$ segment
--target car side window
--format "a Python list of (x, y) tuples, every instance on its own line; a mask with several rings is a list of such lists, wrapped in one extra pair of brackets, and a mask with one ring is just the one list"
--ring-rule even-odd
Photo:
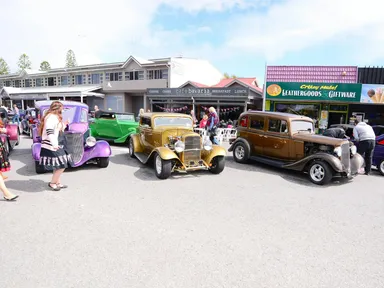
[(88, 121), (88, 111), (84, 109), (81, 110), (80, 121), (82, 123), (87, 123)]
[(151, 127), (151, 119), (146, 117), (142, 117), (140, 120), (140, 125), (144, 127)]
[(248, 126), (248, 116), (245, 116), (241, 118), (239, 122), (239, 126), (242, 127), (243, 127), (247, 128)]
[(264, 128), (264, 117), (260, 116), (252, 116), (250, 120), (250, 128), (259, 130), (263, 130)]
[(283, 133), (288, 133), (288, 129), (287, 122), (284, 120), (273, 119), (269, 119), (268, 127), (268, 131), (270, 132)]

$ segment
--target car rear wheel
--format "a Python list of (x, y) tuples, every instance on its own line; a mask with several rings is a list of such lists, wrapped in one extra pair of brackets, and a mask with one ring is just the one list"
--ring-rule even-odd
[(131, 158), (135, 158), (134, 151), (134, 147), (133, 140), (130, 136), (129, 141), (129, 154)]
[(329, 183), (333, 177), (333, 173), (332, 169), (329, 165), (329, 164), (323, 161), (313, 161), (315, 162), (311, 163), (308, 170), (310, 179), (312, 183), (319, 185), (324, 185)]
[(156, 175), (159, 179), (166, 179), (170, 177), (172, 168), (172, 162), (169, 160), (163, 160), (158, 153), (155, 156), (154, 166)]
[(245, 163), (248, 161), (250, 156), (250, 152), (248, 147), (245, 143), (241, 142), (240, 142), (236, 144), (233, 151), (233, 157), (236, 162), (241, 163)]
[(39, 164), (39, 161), (35, 161), (35, 170), (37, 174), (41, 174), (45, 173), (44, 167), (43, 166)]
[(209, 170), (211, 173), (215, 174), (219, 174), (224, 170), (225, 166), (225, 157), (223, 156), (217, 156), (212, 159), (211, 166)]
[(108, 167), (109, 163), (109, 157), (102, 157), (98, 159), (98, 165), (100, 168), (104, 168)]
[(378, 166), (379, 171), (383, 176), (384, 174), (384, 161), (383, 159), (380, 163), (379, 168)]

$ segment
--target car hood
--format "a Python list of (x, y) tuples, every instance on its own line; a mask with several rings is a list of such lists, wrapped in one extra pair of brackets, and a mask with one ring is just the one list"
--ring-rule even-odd
[(339, 146), (343, 144), (344, 143), (348, 143), (348, 140), (341, 139), (324, 136), (320, 135), (305, 133), (297, 133), (292, 136), (293, 140), (298, 140), (315, 143), (335, 146)]
[(171, 136), (176, 137), (186, 136), (188, 134), (194, 134), (198, 135), (197, 133), (193, 132), (193, 130), (186, 128), (170, 128), (164, 127), (166, 128), (156, 129), (155, 132), (159, 132), (166, 136), (167, 137)]

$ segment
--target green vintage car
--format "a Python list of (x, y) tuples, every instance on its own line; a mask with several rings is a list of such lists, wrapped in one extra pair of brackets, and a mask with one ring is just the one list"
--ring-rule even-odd
[(95, 118), (90, 119), (90, 124), (91, 136), (95, 137), (96, 139), (100, 139), (108, 141), (112, 141), (115, 143), (128, 143), (131, 134), (136, 133), (136, 130), (139, 125), (139, 123), (135, 121), (135, 117), (133, 113), (122, 113), (106, 111), (97, 111), (95, 117)]

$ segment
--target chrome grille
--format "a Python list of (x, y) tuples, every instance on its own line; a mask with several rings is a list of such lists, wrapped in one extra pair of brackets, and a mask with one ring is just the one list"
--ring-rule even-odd
[(345, 172), (350, 172), (350, 148), (349, 143), (346, 143), (341, 145), (341, 152), (342, 150), (341, 157), (341, 162), (346, 170)]
[[(185, 151), (184, 154), (184, 161), (187, 162), (192, 161), (196, 161), (200, 160), (200, 151), (198, 150), (192, 150), (188, 151)], [(185, 163), (188, 164), (190, 163)]]
[(187, 165), (195, 165), (191, 163), (197, 163), (201, 158), (201, 151), (200, 136), (195, 135), (197, 136), (189, 136), (185, 137), (184, 142), (185, 140), (185, 149), (182, 156), (183, 162)]
[(200, 138), (201, 140), (200, 136), (187, 136), (185, 139), (185, 150), (189, 150), (196, 149), (200, 150), (201, 149)]
[(83, 134), (81, 133), (73, 133), (69, 134), (66, 134), (68, 153), (70, 153), (75, 164), (76, 163), (77, 163), (82, 159), (84, 151), (84, 141)]

